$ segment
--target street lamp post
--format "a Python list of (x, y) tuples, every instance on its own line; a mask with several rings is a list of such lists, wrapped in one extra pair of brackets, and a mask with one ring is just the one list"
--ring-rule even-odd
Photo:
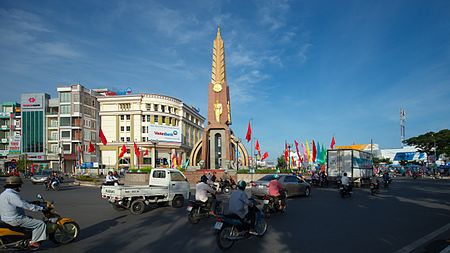
[(156, 147), (159, 142), (158, 140), (152, 139), (150, 141), (153, 145), (154, 149), (153, 150), (153, 162), (154, 166), (152, 167), (156, 168)]
[(291, 170), (290, 165), (290, 158), (291, 160), (290, 155), (290, 150), (291, 146), (292, 145), (288, 144), (288, 166), (289, 172)]

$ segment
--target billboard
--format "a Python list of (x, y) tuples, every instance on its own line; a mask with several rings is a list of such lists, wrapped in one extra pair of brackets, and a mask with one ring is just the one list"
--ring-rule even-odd
[(148, 136), (149, 140), (156, 140), (164, 142), (177, 142), (181, 143), (181, 134), (180, 127), (174, 126), (154, 125), (149, 125), (148, 129)]
[(22, 109), (32, 109), (30, 110), (37, 109), (43, 109), (44, 105), (44, 94), (22, 94), (21, 99), (21, 105)]
[(21, 152), (21, 136), (16, 136), (18, 135), (11, 137), (10, 140), (9, 150), (10, 154), (20, 154)]

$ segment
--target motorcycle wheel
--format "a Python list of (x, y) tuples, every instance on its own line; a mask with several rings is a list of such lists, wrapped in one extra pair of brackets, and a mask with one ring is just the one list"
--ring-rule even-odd
[(54, 233), (50, 234), (50, 238), (54, 243), (59, 245), (64, 244), (70, 243), (78, 237), (80, 229), (78, 224), (74, 222), (68, 222), (61, 225), (63, 226), (58, 226)]
[(130, 212), (135, 215), (138, 215), (143, 213), (145, 209), (145, 203), (141, 200), (136, 200), (131, 204), (130, 208)]
[(59, 184), (52, 186), (55, 191), (59, 191), (60, 189), (60, 188)]
[(199, 208), (195, 207), (188, 213), (188, 221), (192, 224), (197, 224), (200, 220), (199, 218), (195, 217), (195, 215), (198, 211), (198, 209)]
[(257, 220), (255, 226), (255, 231), (259, 234), (256, 236), (260, 237), (264, 236), (264, 235), (267, 230), (267, 225), (268, 227), (266, 220), (264, 219), (259, 219), (261, 220)]
[(228, 226), (225, 226), (217, 235), (217, 244), (220, 249), (225, 250), (229, 249), (234, 245), (235, 241), (228, 238), (231, 234), (232, 230), (232, 227)]
[(231, 194), (231, 187), (229, 186), (225, 186), (222, 190), (223, 193), (227, 195)]
[(263, 210), (265, 218), (269, 219), (271, 217), (271, 213), (269, 205), (264, 205), (263, 208)]

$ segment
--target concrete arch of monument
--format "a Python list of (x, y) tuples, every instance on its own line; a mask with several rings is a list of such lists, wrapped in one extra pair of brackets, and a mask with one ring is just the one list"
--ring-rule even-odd
[[(195, 145), (191, 153), (189, 163), (190, 166), (195, 166), (200, 162), (201, 158), (202, 144), (202, 140), (199, 140)], [(242, 165), (244, 166), (248, 166), (248, 154), (246, 149), (242, 142), (239, 142), (239, 144), (238, 148), (239, 152), (242, 156)], [(232, 136), (231, 141), (232, 146), (233, 144), (233, 149), (234, 151), (237, 143), (236, 138), (236, 137)]]

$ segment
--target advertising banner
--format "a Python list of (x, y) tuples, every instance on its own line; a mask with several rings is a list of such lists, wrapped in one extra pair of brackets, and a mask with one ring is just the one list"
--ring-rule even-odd
[(153, 125), (149, 125), (149, 134), (148, 136), (149, 140), (156, 140), (164, 142), (177, 142), (181, 143), (181, 134), (180, 127), (174, 126)]
[(22, 109), (32, 109), (30, 110), (37, 109), (41, 109), (43, 108), (44, 96), (41, 94), (23, 94), (21, 97), (21, 105)]

